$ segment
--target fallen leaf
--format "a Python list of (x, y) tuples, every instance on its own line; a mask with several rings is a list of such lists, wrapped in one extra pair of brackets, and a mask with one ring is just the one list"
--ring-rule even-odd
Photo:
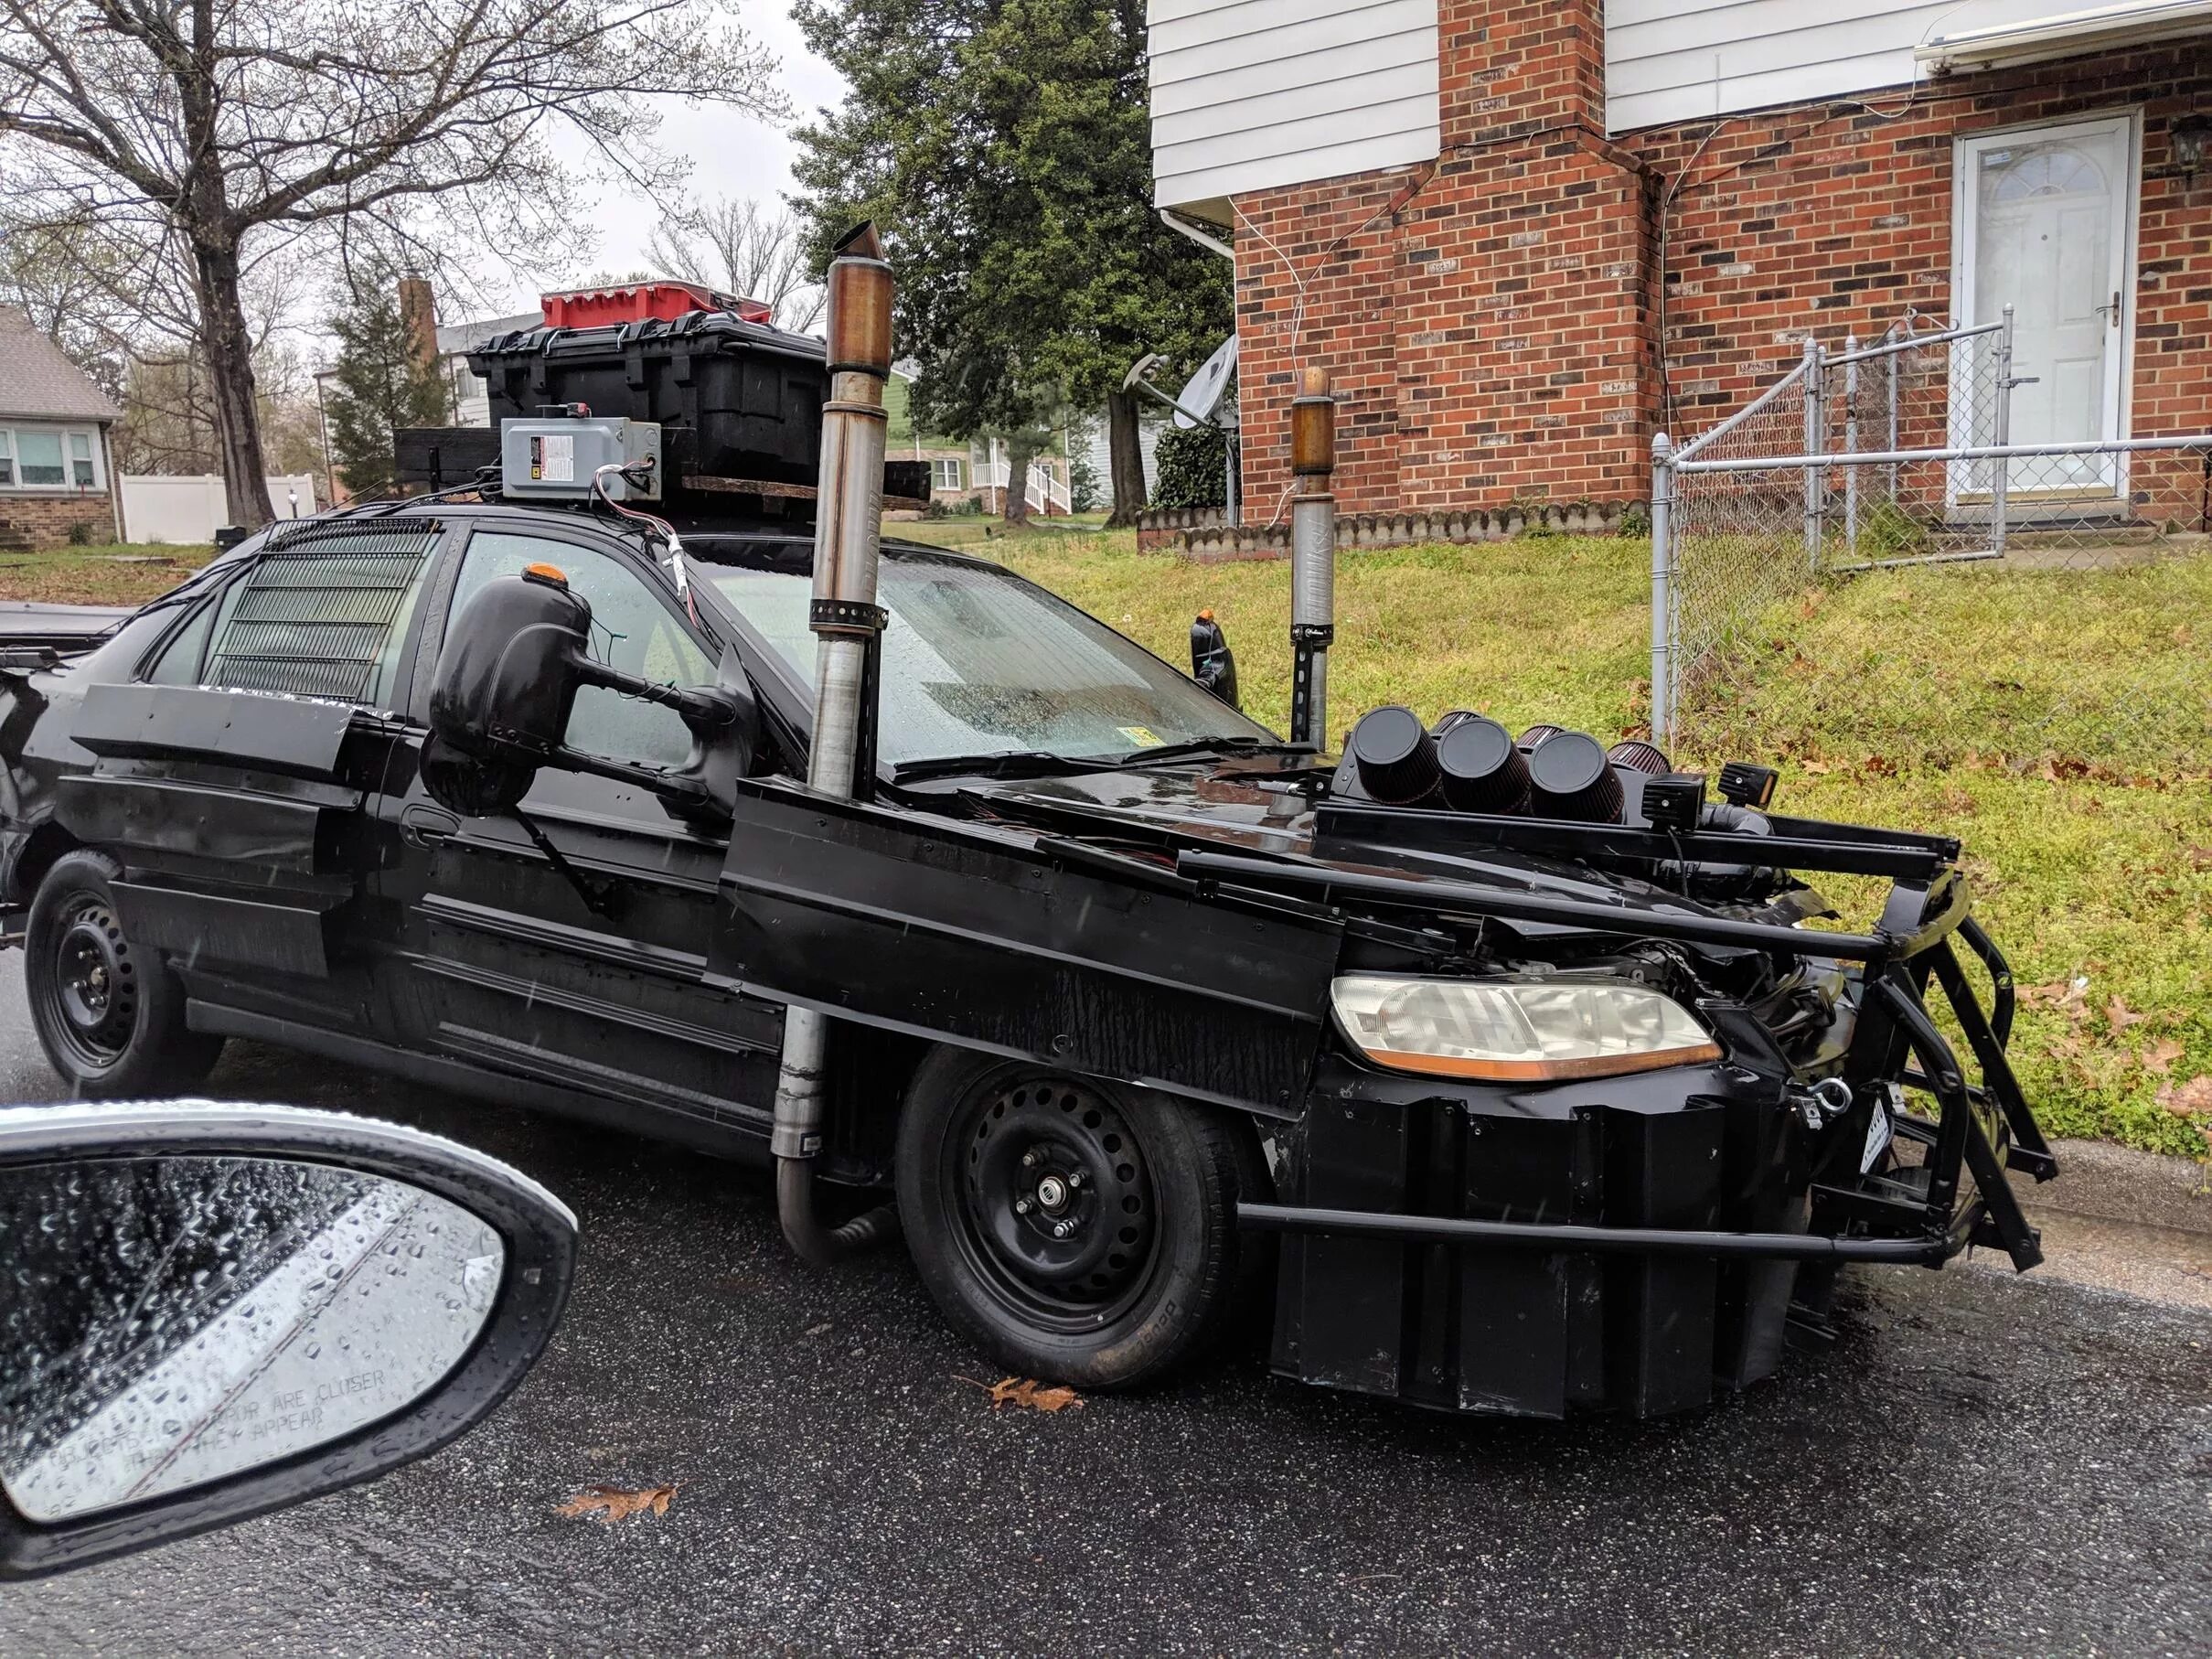
[(2105, 1012), (2108, 1022), (2115, 1033), (2123, 1032), (2132, 1025), (2145, 1022), (2151, 1016), (2131, 1010), (2120, 995), (2114, 994), (2107, 1002)]
[(2018, 993), (2019, 1000), (2025, 1004), (2046, 1006), (2064, 1013), (2078, 1023), (2087, 1016), (2086, 998), (2089, 981), (2086, 976), (2077, 976), (2072, 979), (2022, 988)]
[(1833, 763), (1818, 760), (1807, 760), (1802, 763), (1801, 769), (1809, 776), (1823, 776), (1831, 773), (1835, 769)]
[(573, 1498), (557, 1507), (555, 1513), (568, 1518), (597, 1517), (606, 1525), (650, 1512), (657, 1516), (665, 1515), (680, 1482), (631, 1489), (598, 1484), (586, 1487)]
[(2193, 845), (2189, 848), (2188, 855), (2192, 868), (2198, 870), (2212, 870), (2212, 847), (2196, 846)]
[(2173, 1062), (2180, 1057), (2184, 1045), (2175, 1039), (2166, 1038), (2161, 1040), (2141, 1056), (2141, 1063), (2145, 1070), (2154, 1075), (2164, 1076), (2170, 1071)]
[(985, 1384), (978, 1379), (963, 1376), (955, 1379), (984, 1389), (989, 1397), (992, 1408), (996, 1410), (1009, 1405), (1046, 1413), (1055, 1413), (1068, 1407), (1082, 1408), (1085, 1402), (1074, 1389), (1063, 1386), (1048, 1386), (1030, 1378), (1020, 1378), (1009, 1375), (993, 1384)]
[(2212, 1115), (2212, 1076), (2200, 1075), (2184, 1085), (2168, 1085), (2158, 1092), (2156, 1098), (2158, 1104), (2170, 1113), (2178, 1116)]

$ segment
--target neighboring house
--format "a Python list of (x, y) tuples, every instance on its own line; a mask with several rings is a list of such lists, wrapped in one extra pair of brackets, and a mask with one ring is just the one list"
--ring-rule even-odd
[(18, 310), (0, 305), (0, 547), (41, 548), (66, 545), (72, 528), (81, 524), (95, 541), (121, 540), (111, 492), (109, 429), (121, 415), (94, 383)]
[(1149, 42), (1157, 205), (1234, 241), (1246, 498), (1271, 501), (1288, 485), (1288, 405), (1303, 365), (1328, 367), (1343, 401), (1335, 494), (1349, 511), (1472, 508), (1533, 497), (1621, 500), (1647, 493), (1649, 440), (1662, 423), (1691, 433), (1742, 403), (1795, 360), (1805, 337), (1872, 339), (1907, 314), (1981, 323), (2015, 307), (2014, 442), (2197, 433), (2212, 422), (2212, 3), (2155, 0), (2070, 10), (2049, 0), (1382, 0), (1352, 8), (1326, 0), (1151, 0)]
[(452, 391), (454, 425), (485, 426), (490, 425), (487, 382), (469, 368), (467, 354), (500, 336), (537, 328), (544, 325), (541, 313), (535, 311), (521, 315), (435, 327), (435, 348), (440, 368)]
[[(908, 390), (914, 375), (911, 364), (895, 364), (884, 392), (888, 424), (885, 451), (889, 459), (928, 461), (932, 470), (932, 500), (950, 507), (972, 499), (986, 512), (1003, 512), (1010, 459), (999, 439), (957, 440), (916, 431), (911, 419)], [(1068, 423), (1063, 415), (1044, 453), (1032, 458), (1027, 494), (1032, 512), (1049, 515), (1069, 512)], [(1098, 473), (1104, 493), (1106, 474)]]

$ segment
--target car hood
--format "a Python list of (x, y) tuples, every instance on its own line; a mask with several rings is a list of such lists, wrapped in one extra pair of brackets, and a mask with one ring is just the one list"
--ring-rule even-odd
[[(1204, 765), (1118, 766), (1074, 776), (1042, 778), (965, 780), (955, 790), (972, 808), (1076, 839), (1132, 842), (1161, 851), (1209, 847), (1362, 870), (1382, 869), (1474, 883), (1504, 890), (1680, 915), (1740, 915), (1741, 910), (1707, 905), (1648, 882), (1570, 860), (1488, 849), (1451, 854), (1372, 840), (1322, 855), (1315, 851), (1314, 800), (1326, 796), (1325, 774), (1308, 765), (1256, 758)], [(1516, 922), (1515, 928), (1533, 934), (1587, 930)]]

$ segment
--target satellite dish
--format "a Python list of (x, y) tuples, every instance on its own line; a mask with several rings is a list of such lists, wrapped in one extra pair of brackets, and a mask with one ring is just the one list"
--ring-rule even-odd
[(1179, 406), (1173, 416), (1173, 423), (1178, 428), (1190, 429), (1201, 424), (1201, 419), (1212, 422), (1228, 395), (1238, 364), (1238, 337), (1233, 333), (1213, 354), (1187, 383), (1176, 400)]

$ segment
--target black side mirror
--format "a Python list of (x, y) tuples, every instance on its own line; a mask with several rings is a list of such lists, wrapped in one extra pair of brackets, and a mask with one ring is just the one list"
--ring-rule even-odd
[(574, 1216), (541, 1187), (491, 1158), (417, 1130), (302, 1108), (187, 1101), (0, 1108), (0, 1236), (9, 1242), (0, 1281), (0, 1579), (40, 1577), (220, 1526), (358, 1482), (428, 1454), (478, 1424), (535, 1364), (563, 1310), (574, 1270)]
[(697, 733), (714, 733), (750, 718), (747, 699), (728, 689), (688, 690), (661, 686), (596, 661), (589, 653), (591, 606), (552, 566), (534, 565), (518, 575), (493, 579), (467, 601), (447, 632), (433, 680), (422, 777), (425, 788), (439, 804), (469, 817), (509, 810), (524, 797), (539, 768), (549, 765), (633, 782), (679, 805), (709, 805), (711, 791), (703, 780), (589, 755), (561, 742), (578, 690), (595, 685), (671, 708)]
[(1233, 708), (1240, 708), (1235, 662), (1224, 634), (1210, 609), (1199, 613), (1191, 626), (1190, 642), (1193, 678), (1199, 685)]

